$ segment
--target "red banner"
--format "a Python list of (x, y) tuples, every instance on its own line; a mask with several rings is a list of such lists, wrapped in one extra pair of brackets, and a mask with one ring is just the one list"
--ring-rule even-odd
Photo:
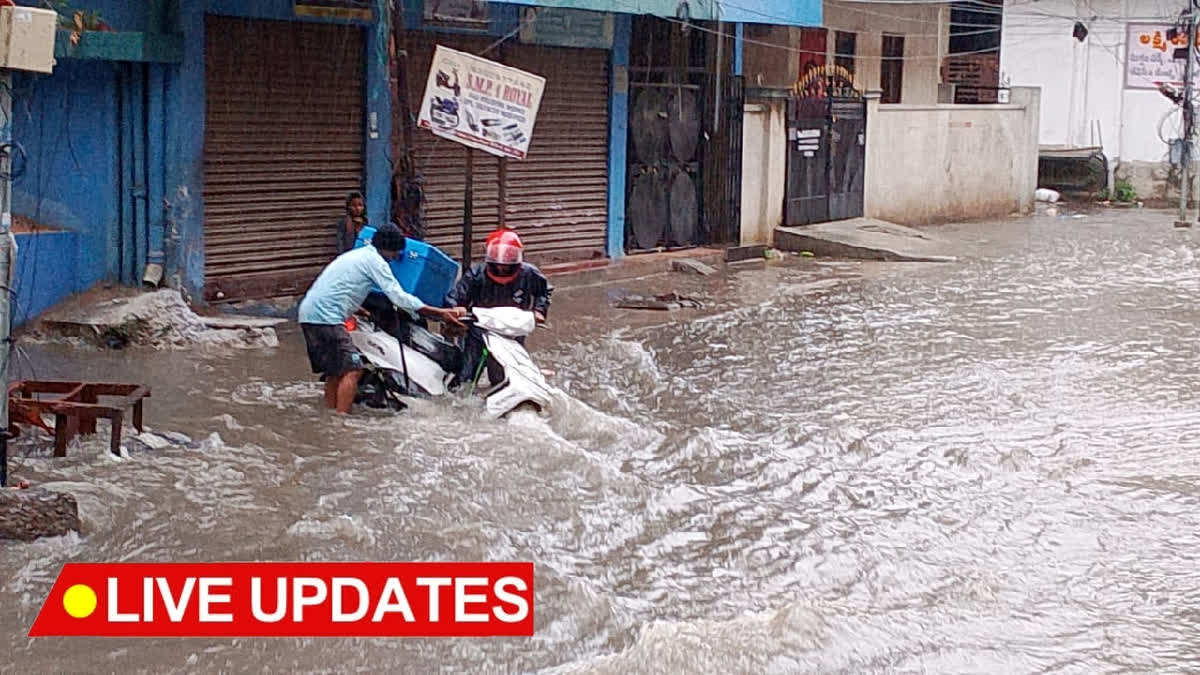
[(169, 563), (65, 564), (31, 630), (29, 636), (178, 637), (438, 637), (533, 636), (534, 619), (533, 563), (237, 563)]

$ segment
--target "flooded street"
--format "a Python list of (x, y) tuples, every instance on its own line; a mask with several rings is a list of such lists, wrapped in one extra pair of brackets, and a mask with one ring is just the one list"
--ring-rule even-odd
[[(551, 334), (535, 336), (532, 353), (564, 393), (554, 415), (485, 423), (475, 401), (425, 402), (399, 417), (371, 412), (338, 421), (319, 409), (320, 385), (308, 371), (298, 327), (283, 328), (278, 350), (80, 353), (64, 346), (25, 346), (13, 377), (137, 380), (154, 386), (146, 423), (193, 437), (192, 447), (140, 452), (120, 461), (106, 456), (107, 437), (90, 440), (64, 459), (14, 452), (13, 473), (39, 484), (73, 485), (87, 531), (81, 536), (0, 545), (1, 672), (551, 672), (555, 673), (1180, 672), (1200, 670), (1200, 362), (1200, 233), (1171, 229), (1169, 214), (1105, 212), (1082, 218), (1040, 217), (936, 229), (969, 253), (953, 264), (831, 264), (801, 259), (712, 279), (663, 275), (646, 288), (705, 295), (706, 310), (663, 314), (610, 309), (600, 286), (556, 293)], [(30, 639), (25, 636), (64, 561), (533, 560), (536, 566), (536, 636), (529, 640), (172, 640)]]

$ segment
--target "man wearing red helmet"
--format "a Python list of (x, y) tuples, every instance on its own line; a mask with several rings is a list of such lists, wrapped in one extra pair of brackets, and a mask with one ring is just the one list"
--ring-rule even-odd
[[(554, 287), (537, 267), (523, 261), (523, 244), (514, 230), (501, 229), (492, 233), (487, 240), (485, 262), (474, 266), (458, 283), (447, 298), (449, 306), (468, 308), (514, 307), (533, 312), (537, 323), (545, 323)], [(459, 379), (464, 382), (474, 376), (484, 346), (477, 336), (468, 333), (463, 370)], [(489, 378), (495, 385), (498, 374), (489, 362)], [(517, 340), (524, 345), (524, 337)]]

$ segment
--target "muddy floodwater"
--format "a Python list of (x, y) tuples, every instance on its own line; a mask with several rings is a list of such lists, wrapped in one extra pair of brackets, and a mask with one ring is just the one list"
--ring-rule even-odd
[[(84, 535), (0, 546), (0, 672), (546, 672), (550, 673), (1193, 672), (1200, 668), (1200, 245), (1196, 232), (1172, 229), (1170, 215), (1139, 212), (1021, 219), (935, 230), (963, 245), (964, 257), (952, 264), (829, 264), (803, 259), (705, 280), (675, 274), (637, 282), (641, 290), (682, 291), (705, 298), (706, 308), (668, 314), (611, 310), (603, 287), (561, 292), (551, 311), (552, 331), (533, 340), (535, 357), (563, 392), (554, 414), (486, 423), (476, 402), (424, 403), (399, 416), (369, 413), (338, 421), (318, 409), (319, 385), (308, 372), (298, 329), (283, 328), (278, 349), (100, 352), (29, 344), (16, 361), (19, 376), (141, 380), (155, 387), (146, 418), (154, 429), (186, 433), (195, 443), (110, 459), (103, 439), (87, 441), (56, 461), (44, 449), (15, 452), (14, 474), (75, 492), (84, 518)], [(25, 635), (64, 561), (533, 560), (536, 564), (536, 635), (530, 639), (442, 640), (173, 640), (29, 639)]]

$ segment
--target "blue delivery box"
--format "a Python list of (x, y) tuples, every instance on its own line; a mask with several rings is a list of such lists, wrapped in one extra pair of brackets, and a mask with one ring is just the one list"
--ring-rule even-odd
[[(445, 306), (445, 297), (451, 291), (459, 273), (459, 264), (438, 248), (423, 242), (408, 237), (405, 250), (396, 260), (388, 262), (392, 272), (405, 291), (417, 297), (428, 306), (441, 307)], [(368, 244), (375, 233), (375, 228), (366, 225), (359, 234), (355, 244), (355, 249)], [(380, 292), (380, 288), (372, 288), (376, 292)]]

